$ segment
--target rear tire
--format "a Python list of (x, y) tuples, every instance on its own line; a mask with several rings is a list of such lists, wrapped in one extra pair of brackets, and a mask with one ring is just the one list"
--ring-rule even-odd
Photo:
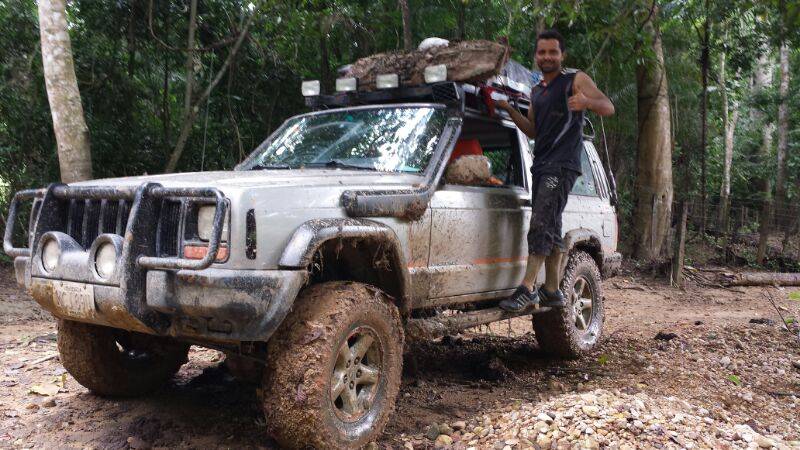
[(570, 255), (561, 285), (561, 289), (567, 301), (567, 307), (533, 315), (533, 328), (538, 342), (543, 351), (558, 357), (569, 359), (578, 358), (595, 347), (600, 340), (604, 318), (603, 293), (600, 272), (593, 258), (587, 252), (577, 251)]
[(348, 282), (328, 282), (309, 287), (298, 296), (292, 311), (269, 341), (267, 355), (268, 367), (265, 371), (263, 407), (269, 432), (284, 448), (342, 449), (359, 448), (375, 439), (380, 435), (394, 408), (402, 373), (403, 329), (398, 310), (380, 290), (364, 284)]
[(168, 338), (66, 320), (59, 320), (57, 343), (61, 361), (66, 370), (82, 385), (97, 395), (115, 397), (125, 397), (138, 396), (154, 391), (168, 381), (187, 360), (189, 345)]

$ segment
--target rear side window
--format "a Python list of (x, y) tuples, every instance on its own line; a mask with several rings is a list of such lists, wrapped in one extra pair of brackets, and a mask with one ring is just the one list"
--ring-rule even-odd
[(594, 175), (592, 165), (585, 148), (581, 152), (581, 169), (582, 175), (578, 177), (571, 192), (572, 194), (588, 196), (599, 196), (597, 184)]

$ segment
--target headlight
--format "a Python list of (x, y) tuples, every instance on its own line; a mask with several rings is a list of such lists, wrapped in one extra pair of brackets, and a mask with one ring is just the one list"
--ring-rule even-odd
[(100, 245), (95, 252), (95, 268), (97, 273), (101, 278), (108, 279), (113, 275), (117, 264), (117, 252), (113, 243), (107, 242)]
[(42, 264), (45, 270), (49, 272), (55, 269), (58, 264), (61, 252), (61, 249), (59, 244), (56, 240), (51, 238), (44, 245), (42, 251)]
[[(198, 211), (198, 237), (205, 241), (209, 241), (211, 237), (215, 213), (216, 211), (216, 206), (201, 206)], [(223, 223), (223, 228), (221, 238), (221, 242), (226, 240), (228, 224), (227, 217), (225, 217)]]

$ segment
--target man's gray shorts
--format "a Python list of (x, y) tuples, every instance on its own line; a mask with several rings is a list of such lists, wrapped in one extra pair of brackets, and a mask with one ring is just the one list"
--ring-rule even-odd
[(569, 169), (562, 169), (557, 173), (534, 174), (532, 184), (532, 212), (530, 226), (527, 237), (529, 255), (549, 256), (555, 246), (561, 252), (566, 251), (561, 233), (562, 225), (562, 215), (571, 190), (580, 173)]

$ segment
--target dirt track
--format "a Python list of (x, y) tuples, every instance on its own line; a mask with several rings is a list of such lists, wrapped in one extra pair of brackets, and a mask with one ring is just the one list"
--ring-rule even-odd
[[(410, 444), (417, 448), (433, 448), (433, 441), (422, 436), (431, 422), (471, 421), (521, 402), (538, 403), (598, 389), (663, 398), (673, 396), (703, 407), (716, 419), (748, 425), (759, 433), (778, 436), (787, 441), (800, 440), (800, 369), (791, 364), (800, 361), (800, 342), (776, 324), (751, 324), (750, 319), (769, 318), (777, 322), (777, 313), (762, 295), (763, 289), (749, 288), (733, 290), (690, 287), (686, 292), (671, 288), (660, 282), (627, 277), (606, 281), (606, 321), (604, 342), (593, 354), (575, 363), (548, 359), (537, 350), (529, 322), (520, 319), (451, 339), (413, 345), (406, 357), (406, 370), (397, 410), (378, 445), (397, 448)], [(141, 448), (156, 447), (211, 448), (274, 448), (265, 432), (265, 424), (256, 399), (256, 387), (238, 384), (220, 364), (224, 357), (216, 351), (194, 348), (175, 381), (153, 397), (130, 400), (108, 400), (93, 396), (66, 374), (55, 356), (55, 323), (14, 285), (12, 273), (4, 267), (0, 273), (0, 448)], [(774, 291), (785, 316), (800, 318), (800, 301), (788, 300), (788, 291)], [(653, 339), (659, 330), (677, 335), (668, 340)], [(54, 395), (32, 394), (31, 389), (46, 392)]]

